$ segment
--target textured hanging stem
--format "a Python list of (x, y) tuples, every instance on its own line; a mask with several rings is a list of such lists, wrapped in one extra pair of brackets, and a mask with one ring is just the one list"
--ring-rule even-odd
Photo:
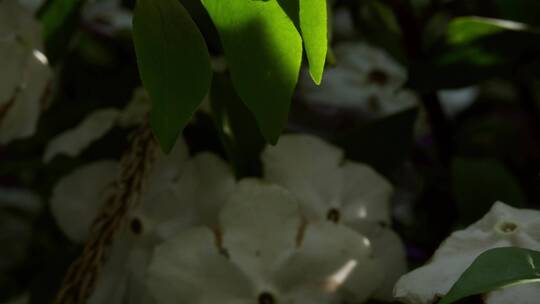
[(139, 203), (144, 184), (144, 180), (151, 168), (157, 154), (156, 145), (149, 127), (146, 125), (133, 134), (131, 149), (121, 158), (121, 171), (112, 191), (100, 211), (91, 228), (90, 236), (86, 243), (82, 253), (69, 268), (55, 302), (57, 304), (84, 304), (92, 293), (97, 279), (106, 259), (106, 254), (116, 232), (125, 221), (128, 211)]

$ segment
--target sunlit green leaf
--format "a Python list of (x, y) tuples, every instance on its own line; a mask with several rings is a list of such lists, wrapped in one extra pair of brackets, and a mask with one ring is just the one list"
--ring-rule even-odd
[(469, 296), (485, 293), (496, 289), (526, 283), (540, 282), (540, 272), (537, 265), (540, 265), (540, 252), (526, 249), (511, 247), (503, 247), (489, 250), (481, 254), (461, 276), (451, 289), (441, 300), (438, 304), (450, 304)]
[(187, 123), (209, 90), (211, 78), (210, 58), (204, 39), (184, 7), (177, 0), (139, 0), (134, 14), (133, 29), (134, 41), (140, 73), (144, 85), (152, 99), (151, 124), (155, 134), (163, 150), (168, 151), (172, 148), (180, 132)]
[(309, 64), (310, 74), (315, 83), (320, 84), (322, 78), (328, 46), (327, 35), (327, 15), (326, 0), (300, 0), (300, 6), (299, 14), (300, 18), (300, 26), (307, 56)]
[(242, 100), (254, 114), (262, 133), (269, 142), (276, 143), (287, 120), (291, 99), (298, 77), (302, 56), (302, 40), (294, 24), (276, 0), (261, 1), (231, 0), (202, 0), (219, 32), (235, 88)]

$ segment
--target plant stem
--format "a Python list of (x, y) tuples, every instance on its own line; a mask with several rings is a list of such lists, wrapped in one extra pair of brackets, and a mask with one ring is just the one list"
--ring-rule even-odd
[[(436, 144), (440, 160), (445, 166), (449, 166), (454, 149), (453, 134), (453, 129), (450, 121), (444, 112), (437, 94), (434, 90), (433, 92), (425, 92), (421, 94), (421, 101), (427, 113), (429, 121)], [(409, 0), (386, 0), (394, 12), (402, 30), (402, 42), (410, 62), (421, 62), (426, 56), (422, 48), (422, 27), (417, 20), (414, 15), (412, 7)]]

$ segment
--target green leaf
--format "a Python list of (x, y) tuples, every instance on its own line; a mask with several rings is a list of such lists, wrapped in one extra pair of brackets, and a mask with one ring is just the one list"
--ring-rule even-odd
[(495, 160), (489, 159), (478, 159), (456, 158), (452, 164), (452, 177), (455, 197), (460, 214), (460, 220), (461, 224), (467, 225), (481, 218), (491, 207), (495, 201), (502, 201), (514, 206), (519, 206), (523, 205), (525, 201), (525, 197), (516, 178), (505, 168), (503, 164)]
[(39, 14), (41, 20), (43, 24), (43, 33), (45, 40), (49, 39), (56, 33), (61, 30), (66, 21), (77, 9), (81, 4), (81, 0), (55, 0), (47, 3), (46, 5)]
[(202, 0), (219, 32), (231, 74), (232, 81), (241, 99), (254, 114), (263, 135), (270, 143), (276, 143), (287, 120), (291, 99), (298, 77), (302, 56), (302, 40), (294, 24), (281, 7), (276, 0), (261, 1), (243, 0)]
[(68, 48), (69, 43), (74, 34), (77, 33), (79, 17), (79, 9), (84, 4), (84, 0), (53, 0), (47, 2), (40, 10), (38, 13), (38, 17), (43, 25), (43, 35), (45, 43), (47, 56), (51, 62), (56, 61)]
[(460, 17), (452, 20), (448, 25), (444, 41), (440, 41), (439, 45), (430, 51), (431, 58), (423, 59), (419, 63), (412, 63), (410, 85), (420, 91), (430, 91), (451, 88), (456, 88), (475, 84), (490, 77), (510, 77), (514, 78), (539, 57), (540, 47), (540, 34), (523, 24), (504, 20), (476, 17)]
[(229, 75), (221, 73), (216, 73), (213, 78), (210, 99), (212, 115), (222, 143), (230, 160), (233, 165), (238, 178), (249, 176), (260, 176), (262, 172), (262, 167), (259, 156), (266, 143), (260, 132), (253, 115), (242, 102), (240, 98), (235, 91)]
[(485, 293), (497, 289), (527, 283), (540, 282), (540, 272), (536, 265), (540, 265), (540, 252), (521, 248), (511, 247), (504, 247), (489, 250), (481, 254), (461, 276), (446, 295), (442, 298), (439, 304), (450, 304), (469, 296)]
[(316, 85), (321, 83), (328, 47), (327, 20), (327, 15), (326, 0), (300, 0), (300, 19), (299, 17), (301, 30), (310, 70), (310, 74)]
[(178, 136), (208, 92), (211, 80), (211, 75), (210, 59), (204, 39), (192, 19), (182, 5), (176, 0), (139, 0), (135, 10), (133, 24), (133, 36), (139, 69), (143, 83), (152, 100), (152, 108), (150, 117), (151, 125), (162, 149), (166, 152), (171, 150)]

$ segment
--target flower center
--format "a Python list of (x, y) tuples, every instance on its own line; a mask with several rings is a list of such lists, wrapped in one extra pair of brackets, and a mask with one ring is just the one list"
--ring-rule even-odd
[(267, 292), (262, 292), (258, 297), (258, 303), (261, 304), (275, 304), (276, 302), (273, 295), (271, 293)]
[(514, 232), (518, 229), (518, 225), (515, 223), (507, 221), (502, 221), (498, 223), (497, 223), (495, 227), (495, 229), (499, 232), (503, 234), (510, 234)]
[(132, 233), (137, 236), (142, 234), (144, 230), (143, 224), (141, 220), (137, 217), (135, 217), (130, 221), (130, 225), (129, 226)]
[(332, 222), (336, 223), (339, 221), (340, 217), (340, 212), (336, 208), (332, 208), (328, 211), (327, 216), (327, 220), (331, 221)]

